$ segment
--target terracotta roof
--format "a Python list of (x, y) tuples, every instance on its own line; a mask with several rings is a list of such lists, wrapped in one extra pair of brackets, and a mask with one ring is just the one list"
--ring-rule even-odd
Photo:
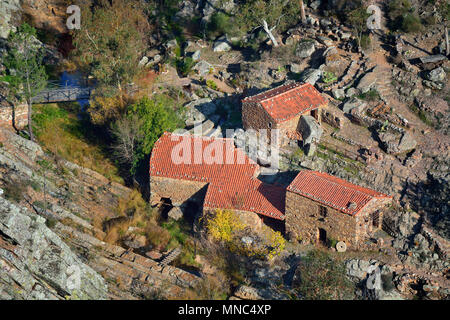
[[(198, 137), (190, 135), (177, 135), (169, 133), (164, 133), (156, 143), (153, 148), (150, 160), (150, 175), (178, 179), (197, 181), (201, 181), (206, 183), (214, 181), (224, 182), (231, 181), (237, 181), (254, 177), (260, 167), (252, 160), (240, 149), (235, 148), (233, 139)], [(221, 162), (219, 164), (215, 163), (215, 159)], [(182, 150), (186, 151), (185, 155)]]
[(356, 215), (367, 203), (376, 198), (391, 198), (391, 197), (373, 190), (352, 184), (352, 183), (325, 173), (314, 171), (301, 171), (289, 186), (287, 190), (301, 195), (350, 215)]
[(298, 115), (315, 109), (327, 103), (327, 101), (311, 84), (307, 83), (302, 84), (294, 82), (280, 86), (250, 97), (245, 98), (242, 102), (253, 102), (260, 103), (272, 118), (277, 122), (284, 122)]
[(281, 187), (265, 184), (256, 179), (251, 179), (242, 183), (229, 183), (221, 184), (211, 183), (208, 187), (204, 202), (204, 208), (216, 208), (238, 210), (254, 212), (265, 216), (279, 220), (284, 220), (286, 190)]

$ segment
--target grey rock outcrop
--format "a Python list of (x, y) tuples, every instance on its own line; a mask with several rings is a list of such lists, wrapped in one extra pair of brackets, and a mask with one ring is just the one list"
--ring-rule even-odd
[(214, 70), (213, 66), (209, 63), (203, 60), (200, 60), (193, 68), (193, 70), (197, 71), (200, 76), (204, 76), (208, 74), (213, 70)]
[(46, 226), (45, 219), (0, 197), (0, 264), (3, 268), (0, 284), (4, 284), (0, 294), (0, 298), (5, 299), (62, 299), (66, 298), (79, 299), (107, 299), (107, 287), (103, 278), (91, 268), (85, 265), (56, 234)]
[(308, 69), (304, 71), (301, 76), (301, 81), (309, 83), (314, 86), (319, 79), (320, 79), (322, 75), (322, 71), (318, 69)]
[(367, 104), (363, 101), (355, 97), (354, 97), (343, 105), (342, 109), (344, 113), (352, 113), (350, 112), (354, 109), (356, 109), (357, 112), (362, 112), (367, 106)]
[(232, 49), (230, 43), (229, 43), (227, 38), (225, 34), (224, 36), (223, 36), (219, 38), (214, 42), (213, 49), (214, 52), (224, 52), (229, 51)]
[(0, 2), (0, 38), (7, 38), (10, 32), (15, 30), (14, 22), (17, 16), (20, 16), (21, 6), (20, 0), (4, 0)]
[(306, 145), (317, 142), (319, 141), (323, 133), (323, 130), (314, 117), (310, 116), (302, 116), (300, 120), (300, 131), (302, 135), (304, 145)]
[(439, 67), (428, 72), (426, 75), (427, 80), (429, 80), (433, 82), (441, 82), (445, 81), (446, 77), (446, 74), (443, 68), (441, 67)]
[(311, 56), (315, 51), (316, 50), (314, 41), (310, 40), (306, 40), (308, 41), (303, 41), (298, 43), (295, 51), (295, 55), (300, 58), (307, 58)]

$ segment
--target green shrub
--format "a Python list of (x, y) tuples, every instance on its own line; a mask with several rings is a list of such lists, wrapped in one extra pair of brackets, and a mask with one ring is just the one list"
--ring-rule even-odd
[(405, 32), (410, 33), (417, 32), (421, 31), (423, 27), (420, 19), (417, 15), (413, 14), (407, 14), (402, 18), (401, 29)]
[(336, 248), (336, 244), (339, 242), (337, 240), (329, 238), (328, 241), (329, 247), (332, 248)]
[(217, 84), (212, 80), (207, 80), (206, 83), (207, 87), (211, 88), (212, 89), (217, 91), (218, 89)]
[(191, 73), (192, 69), (195, 64), (194, 60), (190, 57), (185, 57), (187, 58), (177, 60), (176, 65), (176, 67), (179, 73), (185, 77)]
[(377, 90), (373, 89), (371, 89), (371, 90), (367, 92), (360, 95), (359, 98), (363, 100), (373, 102), (371, 101), (376, 101), (380, 100), (380, 96)]
[(361, 39), (361, 47), (364, 49), (368, 49), (371, 45), (371, 39), (369, 35), (367, 34), (362, 34)]
[(336, 81), (337, 81), (337, 76), (332, 72), (326, 71), (323, 73), (322, 80), (325, 84), (330, 84)]
[(51, 218), (47, 218), (49, 219), (46, 219), (46, 226), (51, 229), (54, 228), (55, 224), (56, 226), (57, 220)]

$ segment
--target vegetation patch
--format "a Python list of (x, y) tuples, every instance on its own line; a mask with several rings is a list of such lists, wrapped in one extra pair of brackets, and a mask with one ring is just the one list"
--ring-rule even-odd
[(35, 105), (34, 109), (33, 120), (34, 130), (39, 143), (47, 150), (56, 155), (82, 166), (98, 172), (113, 181), (123, 183), (123, 179), (120, 177), (118, 167), (106, 155), (108, 152), (108, 148), (102, 135), (87, 119), (80, 119), (73, 110), (79, 108), (78, 104), (48, 104), (44, 105)]
[(296, 272), (297, 278), (293, 284), (294, 290), (300, 298), (308, 300), (342, 300), (353, 299), (354, 295), (354, 285), (346, 276), (345, 267), (343, 263), (333, 258), (325, 252), (315, 249), (307, 253), (306, 257), (302, 258)]

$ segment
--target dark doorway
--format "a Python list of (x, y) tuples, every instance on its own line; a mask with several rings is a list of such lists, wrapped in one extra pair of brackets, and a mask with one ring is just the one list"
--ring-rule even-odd
[(159, 211), (160, 215), (163, 219), (167, 219), (168, 217), (168, 213), (173, 207), (172, 202), (170, 198), (161, 198), (159, 206)]
[(318, 119), (318, 109), (311, 110), (311, 113), (310, 113), (312, 117), (314, 117), (317, 121)]
[(325, 230), (321, 228), (319, 228), (318, 231), (318, 238), (319, 242), (325, 245), (326, 245), (327, 241), (327, 235), (326, 230)]
[(372, 221), (373, 227), (378, 228), (380, 227), (379, 217), (380, 215), (379, 211), (377, 211), (372, 214)]
[(188, 201), (183, 204), (183, 209), (184, 217), (186, 221), (189, 225), (190, 226), (192, 227), (196, 218), (199, 213), (200, 209), (200, 207), (196, 202), (192, 201)]

